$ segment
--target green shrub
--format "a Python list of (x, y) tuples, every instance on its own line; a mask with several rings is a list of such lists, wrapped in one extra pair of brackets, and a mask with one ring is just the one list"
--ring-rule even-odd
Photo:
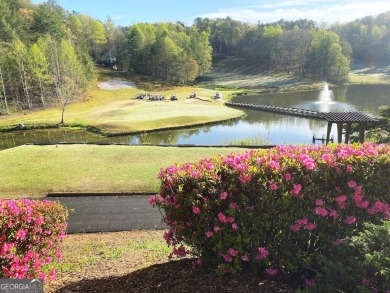
[(357, 235), (346, 239), (338, 245), (335, 245), (334, 249), (330, 255), (320, 255), (319, 260), (321, 268), (316, 277), (316, 282), (323, 292), (339, 291), (343, 292), (370, 292), (378, 290), (378, 292), (386, 292), (385, 289), (390, 289), (390, 222), (386, 221), (381, 225), (377, 225), (369, 223), (364, 223), (364, 230)]
[(366, 222), (377, 224), (384, 218), (389, 218), (389, 204), (390, 184), (383, 178), (390, 178), (390, 147), (382, 145), (367, 144), (355, 145), (309, 146), (281, 146), (268, 150), (259, 150), (202, 160), (196, 163), (178, 164), (161, 170), (159, 177), (161, 181), (161, 192), (150, 199), (150, 203), (165, 211), (163, 219), (171, 228), (164, 236), (168, 244), (173, 246), (172, 254), (181, 257), (189, 255), (199, 258), (197, 262), (216, 269), (219, 274), (240, 272), (244, 270), (267, 273), (271, 277), (281, 271), (303, 277), (307, 286), (311, 287), (315, 284), (314, 277), (320, 266), (319, 256), (328, 255), (333, 251), (335, 242), (358, 235)]

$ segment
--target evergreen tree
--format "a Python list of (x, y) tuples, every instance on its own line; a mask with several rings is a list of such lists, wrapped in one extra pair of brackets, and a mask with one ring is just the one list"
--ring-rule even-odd
[(34, 14), (34, 23), (31, 29), (40, 36), (48, 34), (58, 40), (62, 39), (66, 36), (65, 15), (65, 10), (60, 6), (59, 6), (55, 0), (49, 0), (41, 4), (40, 4)]

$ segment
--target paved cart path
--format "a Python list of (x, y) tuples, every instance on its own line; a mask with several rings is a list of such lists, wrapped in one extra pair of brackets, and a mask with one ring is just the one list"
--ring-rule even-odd
[(161, 215), (158, 209), (153, 207), (148, 204), (149, 195), (122, 195), (118, 196), (87, 196), (47, 197), (46, 200), (57, 200), (64, 206), (70, 210), (68, 224), (67, 233), (98, 232), (110, 232), (136, 230), (165, 229), (166, 227), (161, 221)]

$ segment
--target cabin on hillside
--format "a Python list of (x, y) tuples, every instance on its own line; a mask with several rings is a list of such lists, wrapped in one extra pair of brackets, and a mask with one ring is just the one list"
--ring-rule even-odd
[(104, 54), (103, 54), (101, 58), (97, 62), (97, 64), (101, 65), (103, 67), (107, 67), (115, 69), (117, 69), (116, 66), (117, 62), (115, 56), (114, 58), (111, 52), (112, 51), (108, 51)]

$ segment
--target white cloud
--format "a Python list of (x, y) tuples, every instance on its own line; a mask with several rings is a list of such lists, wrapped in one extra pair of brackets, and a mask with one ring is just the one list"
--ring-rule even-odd
[(222, 10), (212, 13), (205, 14), (200, 17), (217, 18), (224, 18), (229, 16), (234, 19), (252, 23), (267, 23), (277, 21), (281, 19), (289, 20), (308, 19), (316, 21), (318, 23), (325, 22), (329, 23), (340, 22), (346, 22), (367, 16), (374, 16), (390, 10), (390, 1), (376, 0), (370, 2), (340, 1), (331, 0), (327, 1), (319, 0), (302, 1), (296, 0), (294, 1), (282, 1), (269, 4), (263, 4), (256, 6)]

